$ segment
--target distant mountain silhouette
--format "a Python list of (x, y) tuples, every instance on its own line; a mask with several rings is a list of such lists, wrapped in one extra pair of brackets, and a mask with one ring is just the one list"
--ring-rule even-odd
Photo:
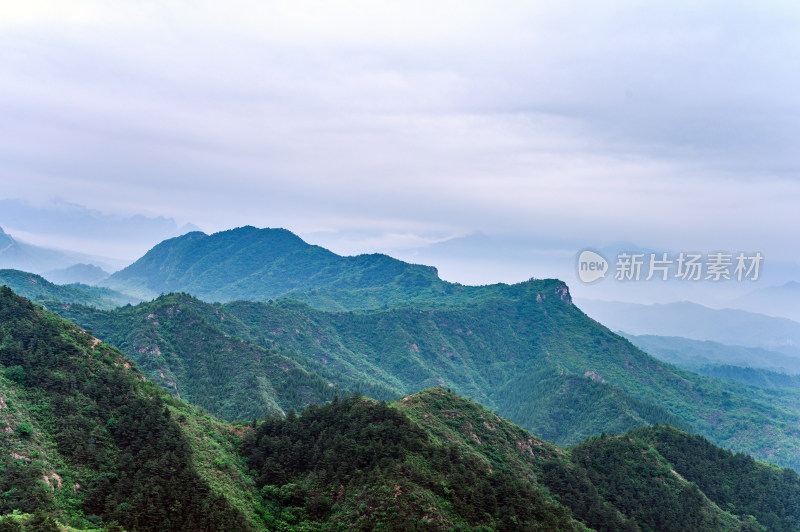
[(0, 226), (0, 268), (20, 270), (35, 273), (42, 273), (47, 271), (65, 268), (83, 262), (91, 262), (97, 258), (84, 254), (57, 250), (36, 246), (18, 241), (8, 234)]
[(76, 264), (66, 268), (45, 272), (42, 276), (50, 281), (57, 284), (83, 283), (84, 284), (93, 285), (109, 276), (109, 273), (100, 267), (93, 264), (82, 264)]
[(738, 298), (730, 302), (730, 306), (736, 308), (773, 316), (786, 317), (800, 322), (800, 281), (790, 281), (779, 286), (772, 286), (761, 288)]

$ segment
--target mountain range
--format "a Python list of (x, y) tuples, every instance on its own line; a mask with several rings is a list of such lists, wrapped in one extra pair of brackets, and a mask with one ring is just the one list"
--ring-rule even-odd
[(74, 304), (49, 307), (121, 348), (154, 381), (172, 393), (227, 419), (247, 419), (270, 412), (279, 413), (330, 397), (331, 391), (359, 392), (385, 401), (432, 386), (445, 386), (474, 399), (548, 440), (568, 445), (603, 431), (620, 433), (645, 424), (668, 422), (703, 434), (719, 444), (793, 467), (800, 467), (795, 428), (799, 418), (797, 391), (752, 388), (698, 376), (656, 360), (588, 317), (572, 303), (566, 284), (556, 280), (534, 280), (513, 285), (465, 286), (442, 281), (430, 267), (411, 265), (377, 254), (345, 258), (306, 243), (287, 231), (247, 227), (210, 235), (192, 233), (161, 243), (132, 265), (103, 282), (121, 289), (148, 287), (149, 291), (188, 290), (202, 299), (239, 300), (214, 305), (187, 294), (166, 295), (146, 304), (105, 311)]
[(478, 405), (441, 388), (424, 390), (388, 404), (359, 396), (335, 397), (327, 404), (234, 426), (213, 419), (155, 387), (111, 345), (0, 287), (0, 486), (0, 527), (5, 530), (158, 530), (304, 530), (355, 529), (420, 530), (694, 530), (725, 531), (794, 530), (800, 521), (800, 475), (716, 447), (705, 440), (668, 426), (644, 427), (621, 436), (595, 436), (563, 450), (538, 438)]
[(579, 304), (587, 314), (612, 329), (635, 335), (676, 336), (695, 340), (710, 341), (730, 345), (761, 348), (794, 356), (800, 356), (800, 323), (786, 318), (776, 317), (735, 309), (714, 309), (690, 302), (645, 305), (602, 300), (580, 299)]
[[(245, 227), (211, 235), (195, 232), (161, 242), (135, 263), (102, 281), (102, 286), (57, 285), (24, 271), (0, 270), (0, 282), (43, 304), (61, 318), (3, 288), (0, 292), (0, 415), (3, 421), (0, 514), (0, 525), (36, 530), (50, 519), (79, 529), (146, 530), (299, 529), (479, 530), (796, 530), (800, 521), (800, 477), (791, 469), (800, 470), (800, 388), (767, 372), (752, 374), (716, 366), (717, 375), (704, 377), (652, 357), (582, 312), (563, 282), (550, 278), (509, 285), (465, 286), (440, 280), (434, 267), (409, 264), (384, 255), (341, 256), (307, 243), (286, 230)], [(792, 327), (771, 330), (792, 336)], [(780, 335), (781, 350), (792, 346)]]
[[(589, 318), (560, 296), (564, 285), (557, 281), (528, 282), (528, 295), (519, 299), (494, 298), (462, 308), (426, 309), (405, 308), (363, 312), (324, 312), (295, 302), (267, 303), (245, 302), (211, 305), (185, 295), (168, 295), (140, 305), (105, 312), (73, 304), (53, 309), (122, 349), (155, 383), (228, 419), (247, 419), (256, 407), (265, 412), (277, 405), (280, 414), (297, 405), (297, 396), (284, 397), (274, 382), (292, 381), (300, 370), (321, 377), (331, 388), (362, 392), (386, 401), (429, 386), (445, 386), (474, 399), (546, 439), (562, 444), (572, 444), (603, 431), (620, 433), (643, 424), (666, 422), (704, 434), (718, 444), (798, 468), (797, 425), (800, 416), (797, 392), (757, 389), (701, 377), (655, 360)], [(293, 360), (276, 374), (259, 368), (269, 351)], [(273, 391), (263, 403), (252, 400), (260, 395), (221, 393), (227, 388)], [(320, 388), (308, 384), (294, 388), (294, 395)]]
[(644, 335), (633, 335), (625, 333), (618, 333), (641, 349), (659, 359), (689, 370), (696, 372), (704, 368), (727, 365), (764, 370), (787, 374), (800, 374), (800, 357), (785, 354), (758, 347), (750, 347), (724, 344), (707, 340), (696, 340), (672, 336)]
[(146, 299), (173, 292), (185, 292), (206, 301), (226, 302), (236, 300), (265, 301), (273, 299), (291, 299), (308, 303), (316, 308), (331, 310), (347, 310), (370, 309), (407, 304), (430, 306), (443, 306), (513, 293), (518, 285), (467, 286), (440, 280), (434, 267), (410, 264), (385, 255), (375, 254), (343, 257), (323, 248), (309, 244), (285, 229), (259, 229), (248, 226), (209, 235), (195, 232), (162, 242), (131, 265), (113, 274), (99, 285)]
[(800, 281), (790, 281), (781, 285), (764, 287), (737, 298), (730, 303), (731, 307), (760, 313), (772, 316), (784, 316), (800, 322)]

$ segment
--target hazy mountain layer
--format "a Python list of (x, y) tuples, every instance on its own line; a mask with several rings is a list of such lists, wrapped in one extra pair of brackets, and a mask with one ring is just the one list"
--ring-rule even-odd
[(731, 307), (760, 313), (772, 316), (783, 316), (800, 322), (800, 282), (794, 280), (778, 286), (771, 286), (758, 289), (748, 294), (739, 297), (730, 302)]
[(707, 340), (729, 345), (736, 345), (762, 348), (800, 357), (800, 323), (792, 320), (732, 309), (713, 309), (689, 302), (647, 305), (583, 299), (578, 302), (587, 314), (613, 330), (638, 335), (674, 336), (698, 340)]
[(42, 274), (48, 280), (56, 284), (65, 284), (80, 283), (89, 285), (93, 285), (109, 276), (109, 273), (98, 266), (91, 264), (76, 264), (63, 269), (49, 271)]
[(659, 359), (693, 371), (709, 366), (724, 365), (757, 368), (786, 373), (800, 373), (800, 357), (790, 355), (761, 348), (730, 345), (709, 341), (703, 341), (671, 336), (643, 335), (635, 335), (620, 333), (638, 347)]
[(37, 273), (41, 273), (58, 269), (66, 268), (79, 263), (93, 263), (112, 270), (120, 266), (120, 261), (103, 257), (97, 257), (84, 253), (52, 249), (21, 242), (13, 238), (0, 227), (0, 268), (13, 269)]

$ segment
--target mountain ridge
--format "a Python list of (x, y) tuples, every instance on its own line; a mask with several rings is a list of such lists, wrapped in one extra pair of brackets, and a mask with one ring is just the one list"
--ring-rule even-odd
[(10, 287), (14, 292), (35, 302), (43, 304), (54, 303), (81, 304), (104, 309), (109, 309), (133, 303), (139, 303), (141, 300), (110, 289), (77, 283), (62, 285), (53, 283), (39, 275), (18, 270), (6, 269), (0, 269), (0, 286), (4, 285)]
[(756, 347), (750, 347), (725, 344), (708, 340), (695, 340), (676, 336), (636, 335), (618, 332), (622, 336), (644, 351), (664, 361), (691, 371), (696, 371), (701, 368), (718, 365), (725, 365), (756, 368), (783, 373), (800, 373), (800, 357)]
[[(200, 320), (211, 330), (293, 359), (306, 371), (346, 390), (363, 381), (373, 388), (362, 390), (386, 400), (426, 387), (444, 385), (477, 400), (541, 436), (561, 444), (572, 444), (603, 431), (621, 433), (640, 425), (664, 422), (696, 430), (720, 444), (799, 468), (792, 428), (799, 418), (796, 392), (754, 389), (694, 375), (654, 359), (590, 319), (569, 303), (558, 281), (529, 282), (521, 298), (494, 298), (454, 308), (422, 309), (410, 307), (354, 312), (319, 311), (299, 302), (236, 302), (212, 305), (185, 295), (168, 295), (148, 304), (105, 312), (74, 306), (53, 309), (119, 345), (131, 358), (149, 368), (149, 377), (160, 384), (172, 372), (171, 366), (149, 366), (158, 352), (172, 357), (184, 350), (168, 333), (185, 320)], [(201, 393), (205, 386), (200, 380), (194, 384)], [(202, 353), (197, 347), (188, 353)]]
[(172, 292), (185, 292), (205, 300), (224, 302), (238, 300), (265, 301), (278, 298), (301, 300), (319, 309), (334, 310), (372, 309), (401, 304), (438, 305), (454, 304), (512, 291), (516, 285), (499, 284), (480, 286), (466, 286), (441, 280), (435, 267), (407, 263), (383, 254), (366, 254), (354, 256), (340, 256), (324, 248), (307, 243), (286, 229), (257, 228), (246, 226), (209, 235), (195, 232), (162, 242), (130, 266), (112, 275), (99, 284), (146, 299)]
[(714, 309), (689, 301), (648, 305), (587, 299), (582, 298), (578, 301), (587, 314), (600, 321), (613, 330), (621, 330), (628, 334), (641, 335), (675, 336), (696, 340), (708, 340), (720, 343), (762, 348), (800, 357), (800, 323), (788, 318), (769, 316), (737, 309)]

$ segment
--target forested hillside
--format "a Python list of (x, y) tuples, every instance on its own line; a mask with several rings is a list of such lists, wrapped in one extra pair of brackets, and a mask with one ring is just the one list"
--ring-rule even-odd
[(0, 288), (0, 363), (2, 367), (0, 413), (4, 427), (1, 437), (0, 513), (45, 511), (80, 528), (114, 520), (129, 530), (220, 530), (225, 522), (228, 530), (250, 530), (254, 527), (248, 516), (221, 493), (222, 486), (237, 483), (234, 470), (211, 484), (195, 463), (195, 447), (210, 435), (191, 441), (170, 406), (171, 399), (144, 378), (116, 349), (95, 339), (80, 328), (36, 306), (4, 287)]
[[(299, 366), (295, 375), (315, 375), (331, 389), (355, 390), (386, 401), (431, 386), (445, 386), (478, 401), (546, 439), (567, 446), (604, 431), (620, 433), (645, 424), (668, 423), (701, 433), (716, 443), (784, 465), (800, 467), (797, 432), (799, 395), (793, 390), (762, 390), (699, 376), (657, 361), (588, 317), (570, 303), (567, 287), (558, 281), (531, 281), (516, 288), (523, 294), (517, 298), (492, 298), (455, 307), (432, 309), (401, 308), (361, 312), (323, 312), (295, 302), (207, 304), (185, 295), (169, 295), (147, 304), (104, 312), (77, 306), (57, 308), (60, 313), (119, 345), (155, 381), (171, 391), (191, 390), (198, 402), (218, 414), (246, 420), (254, 407), (227, 394), (221, 401), (202, 397), (215, 393), (216, 385), (240, 378), (269, 377), (268, 368), (246, 361), (263, 351), (290, 358)], [(324, 394), (324, 388), (309, 384), (286, 388), (275, 387), (274, 402), (283, 409), (313, 402), (309, 393)], [(204, 368), (212, 356), (242, 369), (181, 379), (184, 367)], [(224, 339), (226, 349), (206, 349), (218, 345), (215, 339)]]
[(792, 530), (799, 520), (800, 480), (796, 473), (724, 451), (701, 438), (670, 427), (642, 428), (621, 436), (594, 436), (569, 449), (558, 448), (478, 405), (442, 388), (429, 389), (389, 404), (360, 396), (334, 396), (330, 402), (230, 426), (200, 413), (152, 384), (117, 350), (79, 328), (3, 288), (0, 292), (0, 449), (0, 526), (4, 530), (60, 530), (65, 524), (80, 530), (325, 530), (338, 529), (435, 530), (450, 529), (473, 530), (760, 530), (763, 522), (772, 530)]

